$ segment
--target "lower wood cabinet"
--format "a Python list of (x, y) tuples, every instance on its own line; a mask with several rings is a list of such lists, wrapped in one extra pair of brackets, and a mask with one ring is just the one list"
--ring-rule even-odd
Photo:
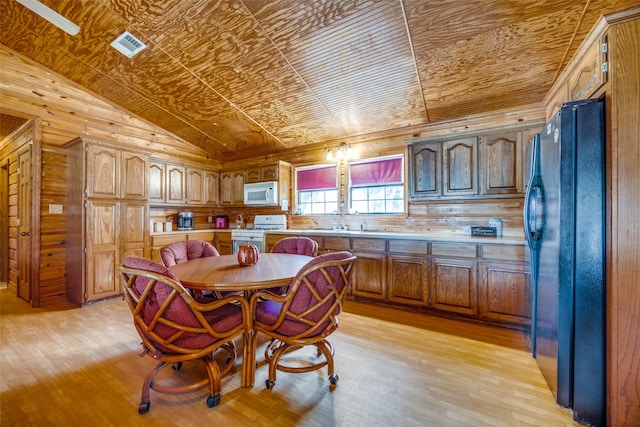
[(425, 257), (420, 257), (401, 255), (389, 255), (387, 263), (388, 265), (388, 300), (399, 303), (425, 306), (428, 302), (428, 259)]
[(214, 245), (217, 249), (220, 255), (229, 255), (233, 253), (231, 234), (231, 232), (216, 232), (216, 241)]
[(440, 310), (470, 315), (475, 315), (478, 311), (477, 272), (477, 263), (471, 260), (449, 259), (434, 258), (431, 262), (430, 306)]
[(386, 299), (386, 254), (374, 253), (352, 252), (358, 258), (356, 262), (351, 292), (353, 295), (377, 299)]
[(530, 324), (531, 312), (531, 292), (529, 276), (523, 265), (488, 263), (481, 263), (481, 287), (480, 312), (481, 316), (491, 319), (526, 325)]

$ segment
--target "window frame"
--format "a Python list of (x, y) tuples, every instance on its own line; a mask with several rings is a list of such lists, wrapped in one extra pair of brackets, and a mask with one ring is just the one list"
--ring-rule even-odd
[[(349, 212), (354, 214), (365, 215), (407, 215), (407, 198), (406, 175), (406, 161), (404, 153), (403, 153), (360, 159), (354, 159), (347, 162), (346, 167), (347, 180), (346, 191), (347, 194), (345, 195), (348, 200)], [(402, 191), (402, 211), (392, 212), (361, 212), (353, 210), (353, 189), (364, 188), (368, 189), (378, 187), (385, 187), (385, 188), (398, 186), (401, 185)], [(351, 172), (351, 164), (370, 163), (378, 161), (390, 160), (392, 159), (400, 159), (401, 163), (401, 169), (400, 173), (401, 179), (401, 183), (374, 185), (352, 185)], [(367, 204), (370, 200), (367, 196)]]

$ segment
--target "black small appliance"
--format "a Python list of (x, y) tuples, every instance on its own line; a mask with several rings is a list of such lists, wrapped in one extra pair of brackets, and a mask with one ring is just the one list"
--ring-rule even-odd
[(194, 227), (194, 213), (192, 212), (185, 211), (183, 212), (179, 212), (178, 215), (178, 230), (192, 230)]

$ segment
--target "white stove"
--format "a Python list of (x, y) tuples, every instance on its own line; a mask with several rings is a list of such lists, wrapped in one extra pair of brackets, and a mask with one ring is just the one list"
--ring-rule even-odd
[(254, 219), (254, 229), (232, 229), (231, 235), (233, 246), (233, 253), (237, 253), (239, 246), (249, 244), (257, 245), (259, 252), (264, 252), (264, 233), (268, 230), (282, 230), (287, 228), (287, 220), (286, 215), (282, 214), (276, 215), (256, 215)]

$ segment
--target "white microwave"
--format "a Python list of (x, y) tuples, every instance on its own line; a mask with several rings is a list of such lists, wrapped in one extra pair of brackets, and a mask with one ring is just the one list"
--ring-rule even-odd
[(244, 205), (265, 206), (278, 206), (278, 181), (267, 181), (269, 182), (250, 183), (244, 184)]

